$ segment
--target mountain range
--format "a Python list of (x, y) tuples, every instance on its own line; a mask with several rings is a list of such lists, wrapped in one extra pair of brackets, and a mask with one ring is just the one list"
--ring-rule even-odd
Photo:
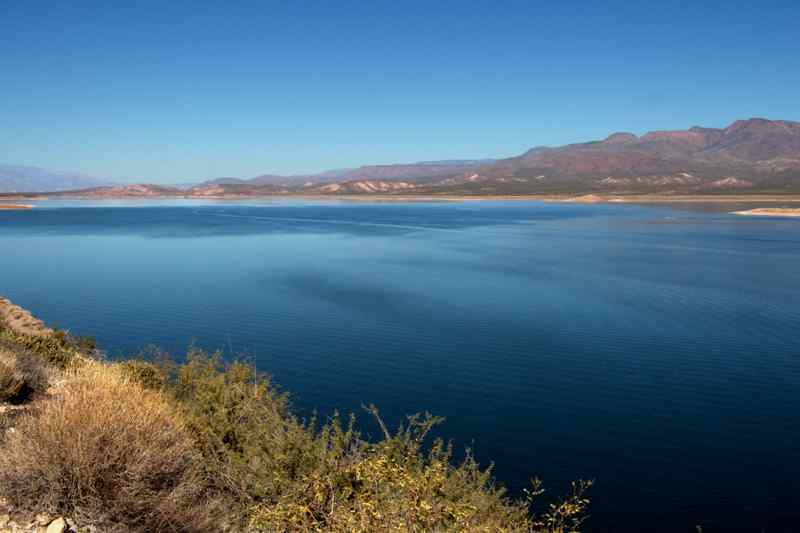
[(0, 192), (5, 193), (56, 191), (62, 191), (97, 187), (109, 184), (109, 180), (98, 179), (80, 174), (47, 170), (42, 168), (29, 166), (7, 165), (0, 164)]
[(247, 186), (267, 186), (272, 185), (286, 187), (308, 187), (331, 182), (356, 182), (362, 180), (420, 180), (431, 179), (442, 176), (450, 176), (455, 172), (493, 162), (490, 158), (481, 160), (449, 160), (400, 164), (362, 166), (357, 168), (332, 170), (317, 174), (284, 176), (267, 174), (250, 179), (230, 178), (217, 178), (203, 182), (197, 187), (212, 186), (228, 186), (232, 185)]
[[(95, 196), (157, 196), (170, 195), (196, 197), (242, 196), (276, 194), (468, 194), (481, 195), (504, 194), (573, 194), (580, 193), (637, 194), (648, 193), (671, 194), (690, 194), (744, 192), (800, 193), (800, 122), (753, 118), (735, 122), (724, 128), (691, 127), (687, 130), (655, 131), (639, 136), (625, 132), (613, 133), (605, 139), (556, 147), (535, 147), (516, 157), (494, 160), (435, 161), (406, 164), (364, 166), (309, 175), (283, 176), (267, 174), (250, 179), (217, 178), (186, 188), (141, 185), (92, 188), (80, 193)], [(20, 174), (16, 174), (16, 185), (10, 187), (1, 169), (21, 167), (0, 167), (0, 190), (22, 190)], [(72, 175), (49, 191), (69, 189), (76, 181)]]

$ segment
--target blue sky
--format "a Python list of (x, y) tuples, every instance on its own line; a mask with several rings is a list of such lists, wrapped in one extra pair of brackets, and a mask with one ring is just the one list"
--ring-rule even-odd
[(610, 132), (726, 125), (736, 119), (755, 116), (800, 120), (800, 1), (590, 2), (206, 2), (52, 2), (0, 0), (0, 162), (78, 171), (102, 177), (170, 183), (220, 176), (249, 177), (264, 173), (298, 173), (361, 165), (438, 159), (512, 156), (536, 145), (555, 145), (604, 137)]

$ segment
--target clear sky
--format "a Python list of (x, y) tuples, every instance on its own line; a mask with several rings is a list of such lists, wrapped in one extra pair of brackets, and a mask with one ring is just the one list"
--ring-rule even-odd
[(555, 145), (604, 137), (610, 132), (726, 125), (736, 119), (757, 116), (800, 121), (800, 1), (711, 0), (642, 2), (626, 1), (423, 2), (231, 1), (48, 2), (35, 0), (0, 0), (0, 162), (83, 172), (100, 177), (171, 183), (220, 176), (250, 177), (264, 173), (299, 173), (360, 165), (439, 159), (513, 156), (535, 145)]

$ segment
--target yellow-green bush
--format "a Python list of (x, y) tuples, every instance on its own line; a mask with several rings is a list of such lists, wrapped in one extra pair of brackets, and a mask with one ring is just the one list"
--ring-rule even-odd
[(139, 359), (131, 359), (117, 363), (122, 374), (128, 379), (139, 384), (146, 389), (153, 390), (159, 390), (163, 388), (166, 382), (166, 376), (160, 367), (150, 362)]
[(283, 491), (289, 476), (301, 475), (308, 466), (316, 444), (313, 432), (288, 411), (286, 396), (277, 392), (271, 385), (267, 376), (257, 374), (253, 367), (240, 362), (225, 365), (218, 354), (209, 356), (197, 350), (190, 350), (185, 363), (172, 369), (167, 389), (185, 413), (188, 425), (204, 457), (206, 466), (212, 478), (218, 480), (219, 488), (232, 496), (239, 505), (247, 507), (257, 502), (272, 498)]
[[(459, 464), (452, 463), (452, 447), (437, 439), (426, 452), (422, 450), (426, 433), (441, 420), (430, 415), (409, 417), (408, 423), (393, 435), (388, 434), (374, 407), (370, 407), (385, 431), (384, 439), (376, 444), (360, 443), (344, 455), (333, 453), (310, 474), (300, 479), (275, 503), (256, 506), (251, 512), (250, 527), (258, 531), (381, 532), (544, 532), (563, 533), (576, 530), (583, 519), (588, 501), (582, 494), (589, 484), (578, 484), (568, 499), (551, 505), (548, 511), (538, 518), (531, 515), (532, 500), (514, 501), (507, 497), (504, 490), (494, 485), (490, 469), (481, 469), (469, 452)], [(531, 495), (539, 495), (540, 491), (532, 491)]]
[[(567, 500), (553, 504), (540, 518), (530, 514), (530, 500), (513, 501), (493, 481), (490, 469), (481, 469), (468, 452), (460, 463), (453, 464), (452, 447), (438, 440), (425, 447), (426, 435), (441, 419), (428, 414), (412, 416), (395, 434), (389, 432), (374, 406), (368, 408), (382, 427), (383, 438), (374, 444), (364, 440), (356, 430), (353, 416), (345, 423), (337, 416), (319, 427), (315, 420), (304, 423), (291, 414), (286, 395), (277, 392), (267, 376), (257, 373), (254, 367), (240, 362), (225, 364), (217, 353), (210, 356), (192, 349), (185, 364), (168, 367), (165, 390), (172, 395), (187, 415), (188, 425), (203, 456), (207, 472), (240, 520), (247, 520), (247, 529), (259, 531), (325, 531), (336, 532), (409, 531), (576, 532), (588, 503), (583, 494), (589, 484), (579, 484)], [(536, 485), (530, 495), (540, 494)]]
[(18, 350), (34, 353), (42, 359), (44, 363), (63, 369), (69, 366), (76, 354), (80, 352), (78, 345), (65, 333), (61, 331), (57, 331), (49, 335), (29, 335), (16, 332), (0, 324), (0, 338), (5, 343), (13, 345)]

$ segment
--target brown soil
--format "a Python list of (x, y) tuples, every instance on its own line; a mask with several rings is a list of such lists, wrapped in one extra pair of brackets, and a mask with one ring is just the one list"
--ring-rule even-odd
[(4, 323), (6, 327), (17, 333), (21, 334), (37, 336), (47, 336), (53, 333), (52, 329), (46, 327), (42, 321), (36, 318), (28, 311), (14, 304), (7, 299), (0, 297), (0, 322)]

